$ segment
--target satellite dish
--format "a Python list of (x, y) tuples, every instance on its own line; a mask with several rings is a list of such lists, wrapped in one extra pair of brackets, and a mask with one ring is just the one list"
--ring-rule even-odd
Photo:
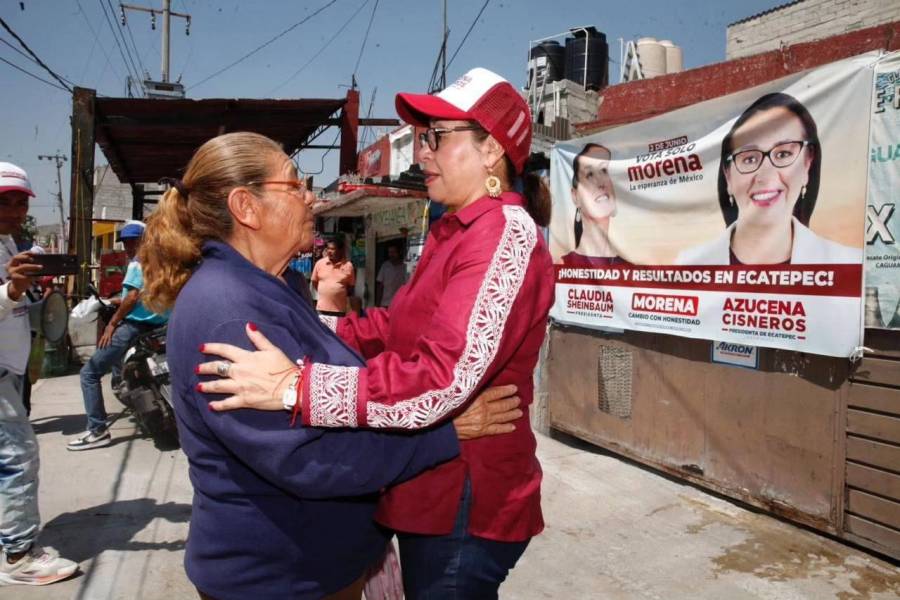
[(67, 331), (68, 319), (68, 309), (64, 295), (57, 291), (53, 291), (42, 301), (29, 305), (29, 312), (30, 325), (33, 331), (41, 333), (48, 342), (55, 343), (61, 340)]

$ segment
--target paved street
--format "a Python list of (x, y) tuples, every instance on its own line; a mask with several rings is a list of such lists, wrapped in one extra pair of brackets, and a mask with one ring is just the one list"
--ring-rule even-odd
[[(527, 600), (549, 598), (655, 599), (692, 598), (725, 599), (787, 599), (892, 600), (900, 596), (900, 570), (860, 551), (730, 503), (583, 446), (540, 437), (538, 450), (545, 470), (544, 501), (547, 530), (533, 542), (501, 593), (503, 598)], [(180, 451), (159, 451), (150, 440), (141, 438), (125, 418), (113, 426), (114, 444), (107, 448), (80, 453), (66, 452), (65, 441), (84, 427), (77, 375), (40, 381), (35, 391), (33, 420), (41, 442), (41, 508), (46, 525), (42, 541), (81, 563), (82, 574), (68, 581), (44, 588), (0, 587), (0, 599), (167, 600), (196, 597), (182, 570), (183, 547), (189, 521), (191, 492), (186, 473), (186, 461)], [(118, 407), (110, 394), (106, 406)]]

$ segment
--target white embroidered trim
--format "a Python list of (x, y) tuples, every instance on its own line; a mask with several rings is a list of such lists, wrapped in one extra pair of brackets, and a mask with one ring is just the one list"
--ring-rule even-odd
[(310, 381), (310, 425), (326, 427), (356, 427), (358, 422), (356, 413), (358, 376), (359, 368), (337, 366), (319, 363), (315, 363), (311, 366)]
[(334, 316), (324, 315), (319, 315), (320, 321), (333, 332), (337, 333), (336, 332), (337, 325), (338, 321), (338, 317)]
[(503, 206), (506, 223), (501, 237), (476, 298), (467, 328), (466, 345), (454, 369), (454, 379), (447, 388), (429, 391), (419, 396), (391, 405), (369, 402), (367, 406), (367, 419), (369, 427), (386, 428), (417, 429), (431, 425), (462, 404), (476, 387), (497, 354), (511, 307), (524, 281), (530, 257), (537, 242), (536, 226), (523, 207)]

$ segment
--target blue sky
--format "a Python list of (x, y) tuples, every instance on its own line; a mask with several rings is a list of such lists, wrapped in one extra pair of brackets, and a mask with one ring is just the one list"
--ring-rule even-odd
[[(183, 19), (173, 19), (171, 77), (181, 78), (192, 98), (231, 97), (344, 97), (356, 64), (362, 112), (367, 112), (373, 97), (373, 117), (394, 117), (393, 98), (397, 91), (426, 91), (440, 44), (443, 7), (442, 0), (379, 0), (373, 17), (376, 0), (339, 0), (243, 62), (202, 83), (198, 83), (322, 7), (332, 0), (172, 0), (173, 10), (192, 14), (191, 36), (186, 36)], [(606, 34), (610, 48), (610, 81), (618, 82), (619, 40), (648, 36), (670, 39), (683, 48), (686, 69), (724, 60), (726, 24), (782, 4), (780, 0), (709, 1), (699, 0), (633, 0), (626, 2), (595, 0), (491, 0), (447, 71), (449, 80), (477, 65), (499, 72), (518, 86), (524, 85), (529, 41), (563, 32), (574, 26), (593, 25)], [(116, 0), (1, 0), (0, 14), (46, 64), (64, 77), (109, 96), (124, 96), (126, 67), (113, 38), (110, 24), (124, 34), (136, 62), (158, 79), (160, 68), (160, 22), (153, 32), (147, 13), (128, 13), (129, 30), (121, 28)], [(0, 62), (0, 97), (5, 108), (0, 115), (0, 160), (15, 162), (29, 171), (38, 196), (31, 211), (41, 224), (57, 220), (52, 193), (56, 190), (55, 168), (37, 154), (70, 153), (71, 97)], [(450, 54), (456, 50), (485, 0), (449, 0)], [(0, 57), (50, 81), (52, 77), (4, 43), (0, 43)], [(322, 151), (310, 151), (300, 156), (299, 163), (306, 172), (320, 170)], [(325, 157), (325, 171), (317, 180), (324, 184), (337, 174), (337, 151)], [(63, 194), (68, 204), (69, 163), (63, 169)], [(130, 0), (129, 4), (161, 6), (161, 0)], [(359, 53), (371, 17), (373, 23), (363, 53)], [(19, 46), (7, 32), (0, 30), (0, 40)], [(101, 7), (111, 5), (114, 11), (108, 23)], [(319, 51), (320, 55), (295, 76), (291, 77)], [(346, 24), (344, 31), (328, 46), (324, 45)], [(106, 161), (98, 151), (97, 165)]]

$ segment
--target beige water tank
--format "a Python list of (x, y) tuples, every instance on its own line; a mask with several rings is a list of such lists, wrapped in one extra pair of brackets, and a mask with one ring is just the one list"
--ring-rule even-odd
[(665, 48), (666, 56), (666, 73), (677, 73), (683, 71), (683, 53), (681, 48), (669, 40), (662, 40), (658, 43)]
[(659, 43), (656, 38), (650, 37), (638, 38), (636, 45), (644, 78), (650, 78), (666, 74), (666, 48)]

